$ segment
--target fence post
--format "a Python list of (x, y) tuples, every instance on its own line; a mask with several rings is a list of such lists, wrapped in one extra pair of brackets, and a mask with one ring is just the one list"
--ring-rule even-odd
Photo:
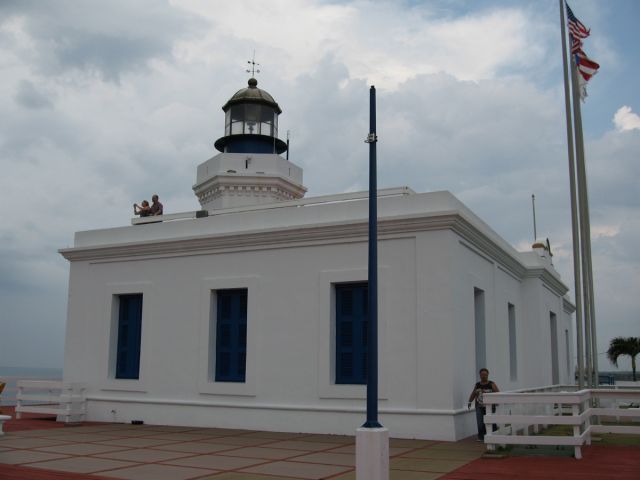
[(493, 403), (487, 403), (488, 398), (489, 394), (484, 394), (485, 401), (484, 406), (486, 412), (483, 418), (484, 425), (486, 430), (484, 440), (487, 450), (492, 451), (496, 450), (496, 444), (492, 442), (493, 432), (493, 424), (492, 418), (494, 406), (496, 407), (496, 413), (498, 413), (498, 405)]
[[(584, 427), (586, 432), (585, 441), (586, 445), (591, 445), (591, 399), (592, 395), (591, 394), (591, 390), (588, 390), (588, 394), (586, 398), (586, 403), (587, 407), (585, 411), (586, 415), (585, 416), (585, 420)], [(585, 404), (584, 400), (580, 402), (581, 406)]]
[(18, 385), (18, 390), (16, 398), (15, 418), (17, 419), (21, 419), (21, 412), (19, 411), (19, 407), (23, 404), (21, 399), (23, 391), (23, 390), (22, 386)]
[[(578, 402), (577, 404), (572, 404), (572, 417), (580, 417), (580, 408), (582, 402)], [(573, 425), (573, 434), (574, 438), (581, 438), (581, 425)], [(581, 451), (581, 445), (574, 445), (574, 456), (577, 460), (582, 458)]]

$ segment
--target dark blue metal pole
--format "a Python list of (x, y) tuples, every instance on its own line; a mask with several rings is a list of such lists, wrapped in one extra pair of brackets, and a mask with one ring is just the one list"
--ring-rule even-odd
[(377, 141), (376, 128), (376, 107), (375, 86), (370, 87), (370, 131), (366, 141), (369, 145), (369, 232), (368, 255), (368, 309), (369, 313), (368, 324), (367, 404), (367, 419), (363, 427), (368, 428), (378, 428), (383, 427), (378, 421), (378, 316), (377, 245), (377, 184), (376, 145)]

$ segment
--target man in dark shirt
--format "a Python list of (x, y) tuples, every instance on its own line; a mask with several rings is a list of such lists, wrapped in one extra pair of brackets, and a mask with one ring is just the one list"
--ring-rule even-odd
[(163, 215), (163, 207), (162, 203), (159, 202), (159, 198), (157, 194), (152, 195), (152, 204), (150, 208), (151, 214), (153, 216)]
[[(475, 401), (477, 426), (478, 432), (478, 441), (484, 441), (484, 437), (486, 433), (486, 427), (484, 421), (484, 416), (486, 413), (486, 407), (483, 402), (483, 394), (485, 393), (498, 392), (499, 390), (495, 382), (489, 380), (489, 371), (485, 367), (479, 370), (480, 382), (476, 383), (472, 392), (468, 400), (468, 408), (471, 409), (471, 403), (474, 399)], [(495, 412), (495, 404), (492, 408), (492, 412)], [(492, 430), (496, 431), (496, 426), (494, 425)]]

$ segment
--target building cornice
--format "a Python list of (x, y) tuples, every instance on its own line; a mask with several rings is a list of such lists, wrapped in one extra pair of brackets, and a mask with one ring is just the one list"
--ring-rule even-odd
[(553, 275), (549, 270), (543, 267), (537, 267), (533, 268), (529, 267), (526, 270), (525, 278), (541, 278), (549, 289), (556, 294), (560, 296), (564, 296), (568, 291), (568, 289), (557, 276)]
[[(61, 249), (59, 252), (69, 261), (109, 262), (114, 261), (127, 261), (170, 256), (184, 256), (318, 245), (319, 244), (363, 242), (367, 240), (368, 232), (368, 223), (365, 219), (356, 221), (339, 222), (279, 228), (271, 230), (256, 230), (230, 234), (212, 234), (174, 239)], [(532, 268), (525, 265), (514, 256), (518, 252), (509, 252), (490, 238), (459, 213), (454, 212), (435, 215), (416, 215), (382, 218), (378, 222), (379, 239), (383, 240), (405, 236), (425, 231), (442, 230), (451, 230), (517, 278), (539, 277), (554, 291), (563, 296), (568, 290), (560, 280), (544, 267)]]
[(571, 300), (565, 296), (564, 298), (563, 296), (563, 309), (565, 313), (571, 314), (575, 312), (576, 308), (575, 304), (571, 302)]

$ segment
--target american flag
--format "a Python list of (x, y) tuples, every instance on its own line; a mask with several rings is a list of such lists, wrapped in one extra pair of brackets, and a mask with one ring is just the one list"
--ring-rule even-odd
[(581, 50), (575, 53), (576, 62), (578, 70), (585, 81), (589, 81), (592, 76), (596, 73), (600, 66), (599, 64), (588, 58), (586, 54)]
[(583, 100), (587, 97), (586, 84), (598, 70), (600, 65), (589, 58), (582, 49), (583, 45), (583, 39), (587, 38), (590, 34), (590, 30), (576, 18), (568, 4), (566, 4), (567, 14), (567, 21), (569, 32), (570, 44), (571, 52), (575, 59), (576, 68), (579, 73), (578, 78), (580, 94), (581, 99)]
[(587, 38), (590, 34), (590, 29), (588, 29), (576, 18), (568, 4), (566, 4), (568, 23), (569, 32), (574, 38), (581, 39)]
[(583, 45), (583, 43), (581, 40), (570, 35), (571, 47), (571, 53), (574, 54), (581, 50)]

